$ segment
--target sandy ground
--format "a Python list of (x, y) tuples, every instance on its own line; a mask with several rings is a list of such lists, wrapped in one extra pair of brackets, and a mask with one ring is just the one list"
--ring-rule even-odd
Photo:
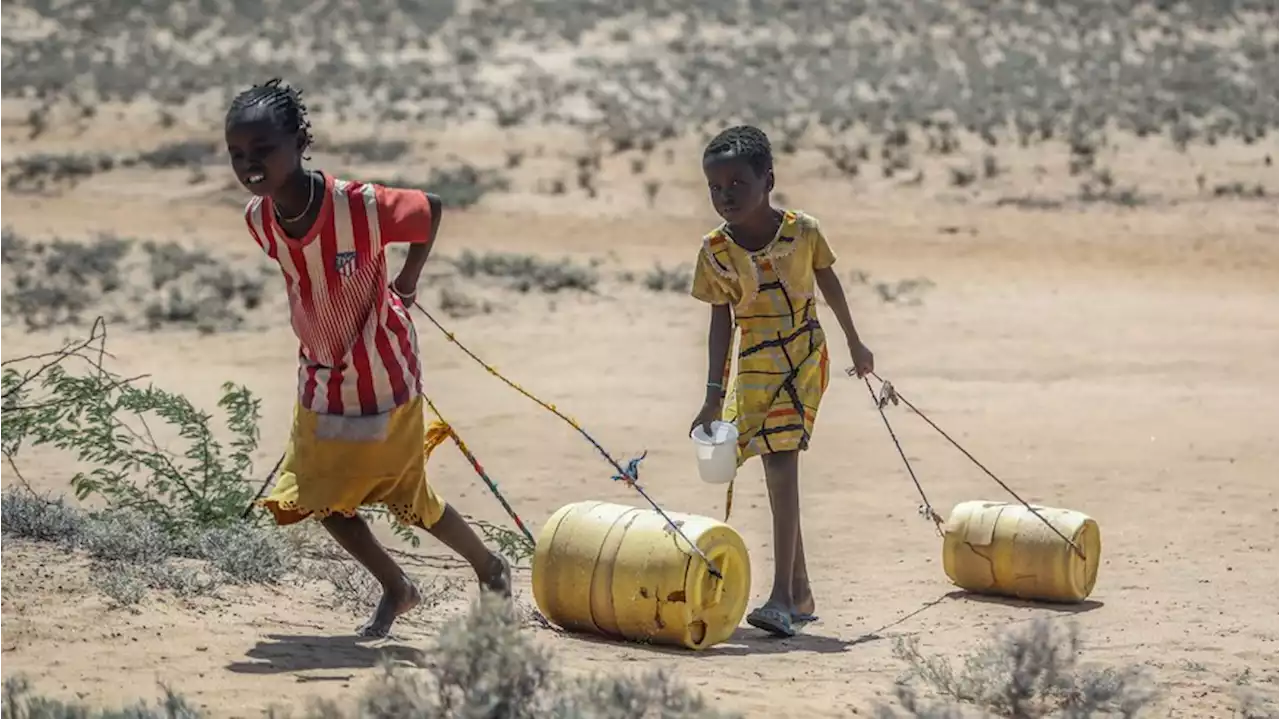
[[(908, 188), (863, 202), (839, 185), (814, 178), (783, 186), (793, 203), (822, 217), (847, 278), (856, 269), (879, 281), (927, 276), (934, 284), (915, 304), (885, 303), (868, 284), (848, 284), (856, 318), (883, 375), (1030, 500), (1087, 512), (1101, 523), (1105, 558), (1090, 602), (1065, 610), (958, 594), (941, 571), (941, 542), (916, 514), (915, 493), (860, 382), (835, 376), (803, 466), (804, 525), (821, 621), (790, 641), (768, 641), (745, 627), (731, 641), (701, 654), (603, 642), (536, 630), (572, 670), (669, 667), (725, 707), (754, 716), (849, 716), (889, 696), (901, 666), (891, 655), (892, 636), (918, 634), (927, 651), (956, 655), (995, 629), (1046, 615), (1080, 622), (1091, 661), (1149, 664), (1164, 686), (1169, 717), (1230, 716), (1238, 684), (1277, 692), (1277, 221), (1274, 201), (1199, 200), (1139, 209), (1101, 207), (1042, 212), (942, 201)], [(157, 680), (172, 684), (219, 716), (257, 716), (267, 706), (352, 694), (371, 673), (381, 652), (407, 658), (468, 600), (464, 592), (410, 618), (387, 642), (360, 645), (347, 637), (358, 617), (327, 607), (312, 590), (254, 588), (191, 601), (155, 595), (134, 612), (110, 609), (86, 581), (86, 564), (30, 544), (4, 543), (3, 659), (5, 675), (22, 672), (51, 694), (113, 704), (150, 694)], [(572, 412), (611, 451), (624, 457), (648, 449), (642, 476), (653, 495), (669, 509), (721, 516), (723, 493), (698, 482), (685, 431), (701, 399), (707, 311), (683, 295), (606, 282), (597, 296), (503, 296), (495, 312), (452, 323), (460, 339), (532, 391)], [(638, 504), (641, 499), (608, 480), (611, 470), (570, 429), (489, 377), (420, 320), (428, 391), (534, 526), (566, 503), (590, 498)], [(492, 249), (607, 257), (620, 270), (691, 260), (710, 219), (690, 196), (679, 212), (655, 217), (628, 206), (596, 211), (501, 199), (447, 218), (440, 252)], [(210, 407), (224, 379), (245, 383), (264, 399), (263, 471), (285, 441), (293, 392), (294, 341), (283, 318), (272, 318), (270, 331), (199, 335), (112, 331), (119, 372), (150, 372), (158, 383)], [(251, 257), (236, 208), (203, 196), (178, 197), (158, 208), (138, 192), (91, 183), (66, 196), (4, 198), (3, 221), (24, 234), (106, 232), (173, 238)], [(891, 416), (932, 500), (944, 513), (961, 500), (1002, 498), (1002, 491), (903, 409)], [(772, 569), (767, 505), (758, 462), (744, 468), (733, 523), (748, 543), (754, 566), (753, 604), (767, 592)], [(450, 447), (435, 456), (430, 474), (441, 492), (465, 512), (500, 522), (500, 509)], [(74, 330), (35, 335), (6, 320), (2, 338), (5, 358), (53, 347)], [(22, 470), (37, 487), (64, 489), (69, 473), (65, 457), (40, 452)], [(412, 568), (418, 577), (466, 575), (427, 541)], [(830, 314), (823, 314), (837, 341), (832, 357), (848, 361)], [(526, 570), (517, 579), (528, 602)]]

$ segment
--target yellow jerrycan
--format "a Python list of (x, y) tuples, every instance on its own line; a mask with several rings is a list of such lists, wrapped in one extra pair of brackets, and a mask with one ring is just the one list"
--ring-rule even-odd
[[(955, 585), (976, 593), (1001, 595), (1025, 599), (1072, 603), (1082, 602), (1092, 593), (1096, 581), (1101, 549), (1100, 531), (1096, 521), (1082, 513), (1071, 510), (1034, 506), (1036, 512), (1060, 532), (1062, 537), (1022, 504), (981, 501), (970, 501), (956, 505), (945, 524), (943, 556), (944, 571)], [(1069, 538), (1083, 553), (1083, 558), (1063, 537)]]
[(584, 501), (563, 506), (547, 521), (539, 534), (532, 567), (532, 587), (536, 604), (545, 617), (560, 628), (635, 641), (681, 646), (699, 651), (730, 638), (745, 615), (751, 584), (749, 556), (741, 536), (727, 524), (702, 516), (667, 512), (668, 516), (715, 565), (724, 579), (714, 577), (706, 564), (656, 511), (597, 501)]

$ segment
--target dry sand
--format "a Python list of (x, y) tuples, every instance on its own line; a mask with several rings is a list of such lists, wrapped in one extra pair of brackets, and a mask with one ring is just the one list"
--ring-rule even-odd
[[(864, 194), (782, 163), (779, 182), (792, 203), (823, 219), (846, 279), (860, 269), (871, 282), (848, 285), (855, 316), (883, 375), (1030, 500), (1090, 513), (1101, 525), (1104, 554), (1096, 591), (1085, 605), (1060, 609), (959, 595), (941, 570), (940, 541), (916, 513), (917, 497), (860, 382), (837, 375), (823, 404), (812, 449), (802, 459), (804, 527), (821, 621), (789, 641), (769, 641), (745, 627), (730, 641), (700, 655), (536, 631), (572, 670), (669, 667), (725, 707), (754, 716), (849, 716), (889, 697), (901, 666), (890, 654), (893, 636), (920, 635), (926, 651), (957, 654), (996, 629), (1046, 615), (1079, 620), (1091, 661), (1148, 664), (1166, 689), (1169, 717), (1230, 716), (1239, 684), (1277, 692), (1277, 222), (1274, 198), (1257, 201), (1199, 199), (1134, 209), (1105, 206), (1033, 212), (947, 198), (934, 189), (900, 188)], [(87, 563), (30, 543), (6, 541), (3, 555), (3, 673), (24, 673), (49, 694), (114, 704), (153, 694), (156, 681), (170, 683), (219, 716), (255, 716), (268, 706), (353, 694), (371, 674), (382, 651), (406, 658), (467, 603), (472, 588), (402, 622), (391, 640), (364, 646), (347, 637), (359, 617), (330, 608), (312, 588), (229, 590), (222, 599), (151, 596), (135, 611), (112, 609), (87, 581)], [(687, 296), (605, 281), (598, 296), (494, 294), (495, 311), (450, 323), (470, 347), (539, 395), (567, 409), (618, 456), (650, 451), (641, 477), (667, 509), (721, 516), (723, 493), (698, 482), (685, 432), (701, 398), (707, 311)], [(566, 503), (586, 499), (640, 503), (571, 430), (491, 378), (420, 321), (427, 390), (534, 526)], [(669, 171), (669, 213), (648, 214), (640, 204), (498, 198), (447, 216), (438, 252), (499, 250), (606, 257), (611, 271), (690, 261), (710, 220), (692, 169)], [(118, 173), (59, 196), (4, 196), (3, 221), (24, 235), (114, 233), (174, 239), (256, 262), (237, 207), (198, 187)], [(263, 398), (265, 418), (258, 467), (266, 471), (285, 441), (294, 389), (294, 342), (284, 317), (270, 315), (264, 331), (215, 334), (112, 330), (120, 372), (140, 372), (210, 408), (224, 380), (245, 383)], [(1003, 499), (1002, 491), (903, 409), (891, 416), (933, 502), (943, 511), (968, 499)], [(768, 509), (758, 464), (743, 470), (733, 523), (748, 543), (753, 563), (753, 605), (767, 590), (772, 569)], [(451, 446), (435, 456), (429, 473), (441, 492), (466, 513), (501, 522), (500, 510)], [(72, 466), (63, 455), (45, 451), (27, 457), (22, 471), (39, 488), (65, 490)], [(84, 328), (32, 334), (7, 319), (3, 329), (4, 358), (46, 349)], [(883, 302), (873, 284), (919, 276), (933, 281), (916, 303)], [(417, 576), (467, 577), (428, 540), (410, 565)], [(1189, 174), (1161, 164), (1163, 155), (1140, 161), (1142, 180)], [(171, 200), (159, 206), (145, 193), (170, 186)], [(517, 573), (523, 601), (529, 602), (527, 570)], [(10, 137), (4, 152), (25, 149)]]

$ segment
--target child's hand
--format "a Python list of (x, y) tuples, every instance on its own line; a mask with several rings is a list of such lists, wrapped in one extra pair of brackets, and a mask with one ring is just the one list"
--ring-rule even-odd
[(412, 306), (416, 300), (416, 282), (411, 290), (406, 291), (402, 288), (409, 283), (398, 278), (390, 283), (390, 288), (393, 294), (400, 298), (405, 306)]
[(690, 427), (690, 434), (700, 425), (709, 437), (713, 432), (710, 426), (712, 422), (720, 419), (722, 415), (722, 406), (720, 401), (708, 398), (695, 418)]
[(849, 343), (849, 349), (853, 365), (853, 372), (860, 378), (874, 372), (874, 356), (870, 349), (865, 346), (860, 340), (854, 340)]

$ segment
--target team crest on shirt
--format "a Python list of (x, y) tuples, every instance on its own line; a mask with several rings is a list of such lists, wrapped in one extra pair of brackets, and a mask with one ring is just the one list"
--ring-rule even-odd
[(346, 251), (336, 253), (334, 261), (334, 270), (340, 276), (345, 278), (350, 277), (354, 274), (357, 268), (357, 252), (353, 251)]

